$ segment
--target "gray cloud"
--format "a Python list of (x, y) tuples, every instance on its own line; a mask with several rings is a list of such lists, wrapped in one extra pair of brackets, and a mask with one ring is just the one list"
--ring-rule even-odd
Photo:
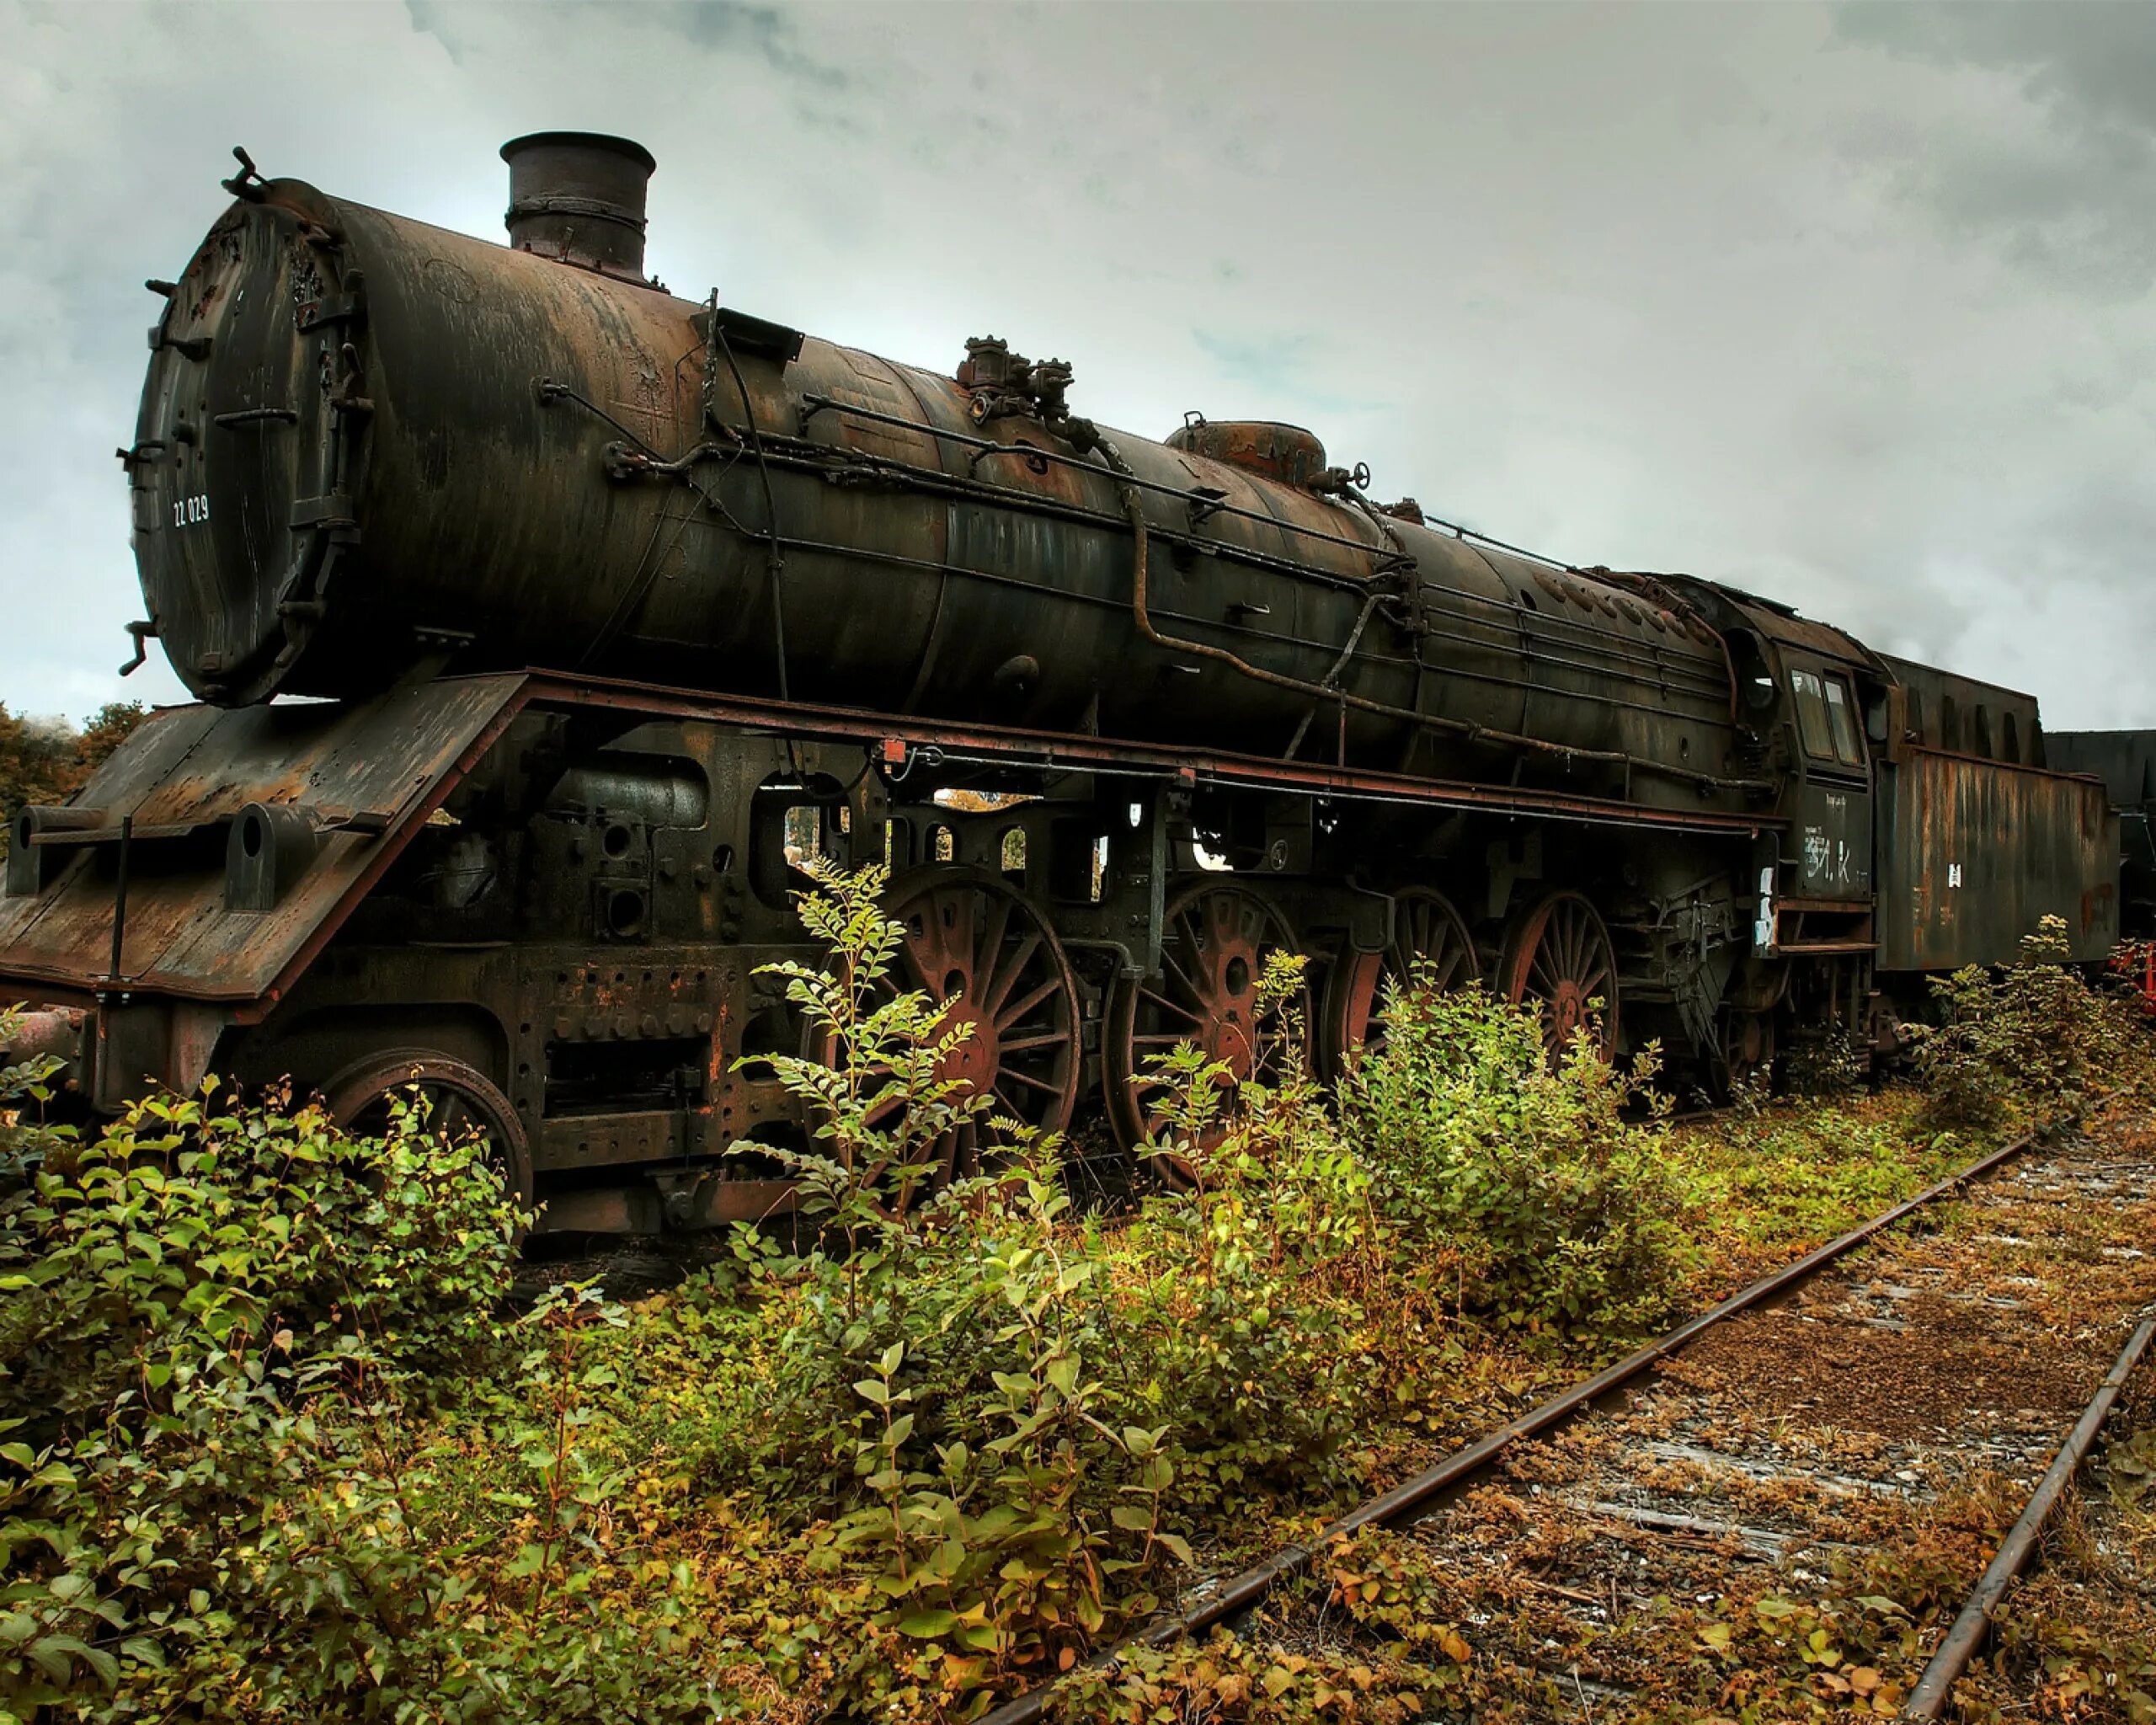
[[(23, 623), (0, 640), (0, 697), (77, 713), (108, 697), (135, 597), (115, 444), (127, 441), (152, 305), (140, 280), (176, 273), (217, 211), (229, 145), (245, 141), (264, 168), (467, 232), (499, 235), (504, 137), (579, 126), (634, 136), (654, 150), (651, 259), (673, 286), (940, 370), (987, 330), (1074, 361), (1079, 410), (1157, 436), (1193, 409), (1303, 422), (1386, 494), (1581, 562), (1690, 569), (1781, 595), (1876, 641), (2038, 692), (2054, 724), (2156, 724), (2142, 661), (2156, 606), (2145, 572), (2156, 322), (2148, 302), (2156, 86), (2138, 8), (1528, 8), (527, 6), (43, 8), (0, 0), (0, 222), (13, 239), (0, 263), (0, 599)], [(124, 689), (173, 692), (160, 667)]]
[[(1897, 189), (1959, 235), (1992, 242), (2008, 261), (2071, 286), (2127, 298), (2146, 294), (2156, 264), (2156, 12), (2139, 4), (1956, 5), (1851, 5), (1837, 15), (1838, 33), (1852, 45), (1885, 51), (1936, 72), (1942, 93), (1964, 93), (1943, 112), (1924, 110), (1924, 126), (1885, 121), (1857, 142), (1857, 152), (1886, 170)], [(2019, 103), (1996, 99), (2009, 89)]]

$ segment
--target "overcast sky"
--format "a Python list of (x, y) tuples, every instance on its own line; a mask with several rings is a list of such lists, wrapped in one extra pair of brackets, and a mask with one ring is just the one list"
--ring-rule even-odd
[(945, 371), (980, 333), (1075, 364), (1075, 410), (1155, 437), (1186, 410), (1305, 423), (1340, 462), (1368, 462), (1375, 490), (1577, 563), (1696, 572), (1786, 599), (1873, 644), (2036, 692), (2052, 726), (2154, 725), (2156, 443), (2156, 7), (1722, 6), (747, 6), (687, 4), (29, 5), (0, 3), (0, 695), (15, 711), (84, 713), (113, 697), (179, 697), (162, 660), (123, 685), (124, 622), (140, 614), (116, 446), (129, 441), (155, 302), (142, 279), (177, 275), (223, 205), (230, 147), (338, 195), (498, 239), (507, 186), (499, 143), (534, 129), (588, 128), (637, 137), (655, 153), (648, 262), (675, 289)]

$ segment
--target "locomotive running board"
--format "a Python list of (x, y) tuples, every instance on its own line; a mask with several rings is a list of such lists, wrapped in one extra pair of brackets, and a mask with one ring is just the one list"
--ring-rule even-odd
[(1788, 821), (1772, 814), (1657, 807), (1536, 788), (1482, 784), (1075, 734), (900, 717), (859, 709), (704, 694), (659, 686), (535, 670), (530, 673), (523, 704), (614, 708), (664, 718), (721, 722), (807, 740), (858, 743), (877, 750), (885, 764), (901, 768), (919, 753), (928, 760), (1049, 772), (1092, 772), (1198, 787), (1236, 788), (1353, 800), (1483, 810), (1581, 823), (1746, 836), (1786, 828)]
[[(36, 889), (0, 896), (0, 999), (35, 998), (72, 1004), (147, 996), (221, 1006), (227, 1022), (253, 1022), (270, 1010), (520, 707), (527, 679), (511, 674), (405, 685), (367, 702), (273, 704), (226, 710), (195, 704), (157, 711), (99, 768), (67, 809), (70, 830), (37, 834), (33, 844), (59, 847), (40, 871), (23, 871)], [(231, 887), (241, 841), (274, 845), (279, 839), (307, 852), (279, 892), (251, 901)], [(233, 832), (251, 807), (274, 812), (252, 832)]]
[[(370, 701), (161, 709), (130, 736), (65, 810), (32, 811), (51, 820), (19, 825), (39, 847), (36, 868), (9, 872), (13, 890), (0, 900), (0, 999), (101, 1007), (99, 1036), (138, 1023), (143, 1053), (127, 1055), (128, 1067), (172, 1074), (189, 1066), (173, 1049), (207, 1049), (225, 1025), (259, 1023), (285, 997), (420, 828), (523, 711), (599, 709), (861, 746), (899, 777), (916, 765), (961, 764), (1049, 775), (1086, 772), (1174, 784), (1495, 812), (1539, 819), (1742, 836), (1784, 825), (1770, 814), (1647, 807), (1537, 788), (1484, 785), (1053, 732), (909, 719), (868, 711), (728, 697), (544, 670), (408, 681)], [(276, 832), (295, 831), (306, 856), (292, 873), (258, 863), (251, 889), (240, 841)]]

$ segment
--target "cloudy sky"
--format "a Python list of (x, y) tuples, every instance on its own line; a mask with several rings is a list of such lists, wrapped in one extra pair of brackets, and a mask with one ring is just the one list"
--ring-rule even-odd
[(154, 303), (142, 279), (177, 275), (219, 208), (235, 142), (274, 174), (477, 234), (499, 237), (505, 137), (550, 127), (626, 133), (656, 154), (648, 259), (675, 288), (944, 371), (978, 333), (1073, 361), (1076, 410), (1155, 436), (1184, 413), (1299, 420), (1391, 495), (1576, 562), (1698, 572), (1785, 598), (1895, 650), (2037, 692), (2052, 726), (2155, 725), (2156, 528), (2156, 8), (2145, 7), (1444, 6), (482, 4), (0, 5), (0, 697), (18, 711), (84, 713), (117, 694), (177, 698), (162, 662), (122, 685), (123, 622), (139, 614), (116, 445), (128, 441)]

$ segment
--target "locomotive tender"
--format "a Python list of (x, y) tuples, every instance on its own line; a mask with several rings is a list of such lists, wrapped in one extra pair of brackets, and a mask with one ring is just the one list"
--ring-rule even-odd
[(2043, 913), (2066, 916), (2079, 957), (2103, 957), (2116, 937), (2117, 823), (2096, 780), (2050, 772), (2033, 700), (1873, 653), (1846, 633), (1712, 580), (1565, 567), (1373, 499), (1305, 430), (1195, 416), (1158, 442), (1106, 430), (1071, 411), (1072, 368), (983, 337), (945, 377), (669, 291), (643, 270), (647, 153), (622, 139), (552, 132), (513, 142), (505, 248), (243, 170), (157, 320), (129, 475), (145, 621), (198, 702), (154, 713), (68, 804), (14, 815), (0, 911), (0, 994), (39, 1003), (16, 1049), (57, 1051), (86, 1103), (107, 1110), (153, 1086), (290, 1076), (361, 1125), (416, 1076), (449, 1124), (476, 1124), (548, 1227), (648, 1231), (769, 1214), (791, 1201), (782, 1167), (728, 1147), (803, 1141), (798, 1106), (755, 1056), (807, 1047), (803, 1027), (760, 964), (809, 954), (792, 903), (805, 851), (890, 862), (907, 975), (974, 1027), (955, 1060), (1006, 1114), (1050, 1129), (1097, 1106), (1127, 1151), (1146, 1139), (1146, 1058), (1186, 1038), (1247, 1071), (1258, 975), (1273, 949), (1308, 954), (1315, 1058), (1335, 1071), (1373, 1030), (1385, 980), (1414, 962), (1540, 1005), (1552, 1045), (1579, 1026), (1723, 1076), (1764, 1064), (1792, 1031), (1890, 1038), (1892, 992), (1932, 969), (2007, 957)]

